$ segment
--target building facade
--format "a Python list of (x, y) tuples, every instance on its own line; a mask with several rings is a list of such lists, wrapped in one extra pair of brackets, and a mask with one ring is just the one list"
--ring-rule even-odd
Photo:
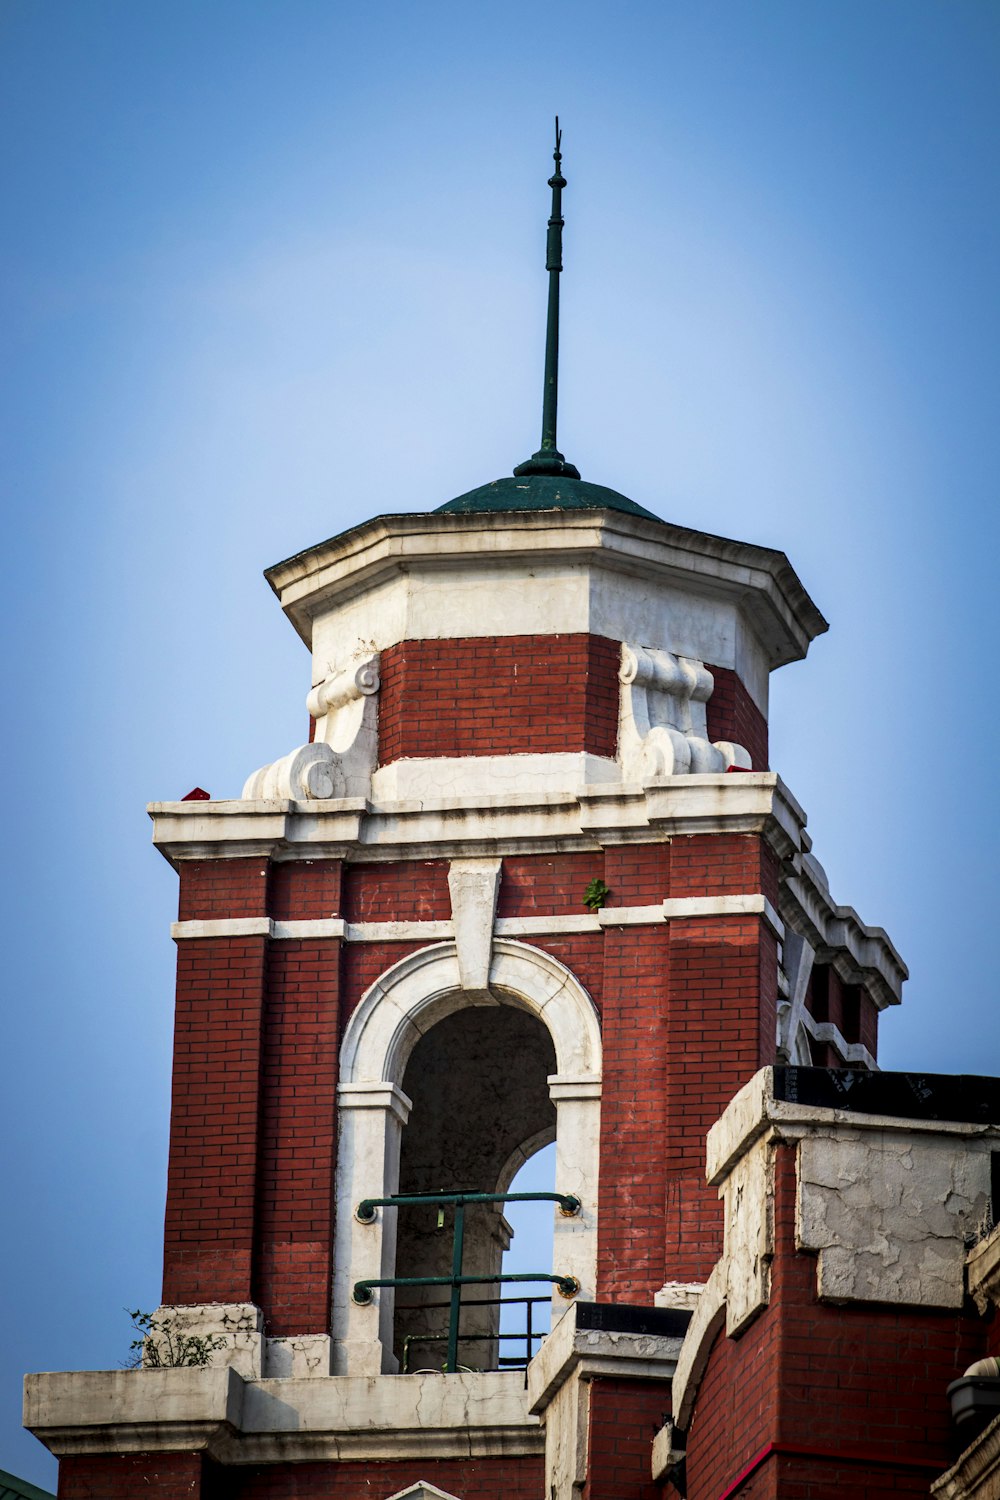
[[(28, 1376), (25, 1422), (60, 1458), (60, 1500), (145, 1496), (169, 1500), (615, 1500), (925, 1496), (994, 1495), (1000, 1438), (983, 1420), (991, 1375), (980, 1371), (969, 1443), (954, 1438), (945, 1387), (971, 1365), (999, 1352), (994, 1309), (1000, 1250), (989, 1236), (1000, 1177), (1000, 1084), (878, 1072), (878, 1016), (899, 998), (906, 970), (886, 934), (834, 900), (796, 799), (768, 763), (768, 678), (828, 627), (782, 553), (670, 525), (614, 491), (583, 481), (557, 450), (549, 364), (542, 449), (516, 472), (427, 514), (384, 515), (272, 568), (266, 577), (311, 656), (307, 741), (250, 776), (239, 799), (154, 803), (154, 842), (179, 874), (177, 999), (163, 1293), (142, 1370)], [(555, 1182), (540, 1198), (554, 1223), (547, 1337), (512, 1339), (505, 1317), (544, 1313), (502, 1269), (511, 1230), (503, 1211), (520, 1165), (554, 1141)], [(548, 267), (557, 300), (561, 177), (557, 154)]]

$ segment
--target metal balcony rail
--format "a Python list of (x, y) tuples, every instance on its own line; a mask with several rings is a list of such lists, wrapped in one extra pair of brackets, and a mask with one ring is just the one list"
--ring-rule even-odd
[[(468, 1334), (461, 1335), (461, 1342), (521, 1342), (524, 1346), (523, 1354), (507, 1357), (498, 1354), (497, 1363), (499, 1369), (526, 1369), (534, 1351), (533, 1345), (542, 1341), (547, 1335), (547, 1330), (533, 1328), (533, 1308), (540, 1305), (549, 1306), (550, 1297), (524, 1297), (467, 1299), (462, 1302), (463, 1309), (481, 1306), (495, 1306), (504, 1307), (523, 1306), (525, 1310), (525, 1325), (523, 1331)], [(407, 1334), (403, 1341), (402, 1373), (410, 1373), (410, 1351), (414, 1345), (447, 1343), (448, 1334)], [(441, 1310), (451, 1307), (448, 1301), (398, 1307), (397, 1311), (420, 1311)]]
[[(564, 1297), (572, 1297), (580, 1290), (577, 1278), (549, 1272), (501, 1274), (494, 1276), (467, 1276), (463, 1274), (465, 1210), (468, 1205), (539, 1201), (556, 1203), (564, 1216), (574, 1217), (580, 1212), (580, 1200), (572, 1195), (543, 1192), (523, 1193), (439, 1193), (400, 1195), (360, 1201), (355, 1216), (363, 1224), (374, 1223), (378, 1207), (432, 1206), (438, 1208), (438, 1228), (444, 1228), (444, 1208), (453, 1207), (455, 1211), (451, 1276), (371, 1278), (355, 1282), (352, 1299), (361, 1307), (372, 1303), (374, 1290), (381, 1288), (412, 1288), (437, 1286), (450, 1288), (448, 1334), (437, 1337), (448, 1342), (444, 1372), (455, 1372), (458, 1368), (458, 1353), (463, 1287), (546, 1282), (553, 1284)], [(487, 1337), (495, 1341), (502, 1336), (498, 1334), (472, 1337)]]

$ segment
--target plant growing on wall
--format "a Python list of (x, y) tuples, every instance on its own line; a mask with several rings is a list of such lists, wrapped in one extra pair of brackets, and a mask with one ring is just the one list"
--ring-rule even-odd
[(154, 1314), (133, 1309), (129, 1314), (138, 1337), (130, 1343), (130, 1356), (125, 1367), (131, 1369), (152, 1368), (204, 1367), (210, 1364), (212, 1353), (227, 1346), (228, 1340), (222, 1335), (214, 1333), (199, 1335), (182, 1332), (175, 1327), (174, 1320), (166, 1317), (158, 1319)]
[(595, 877), (588, 884), (584, 892), (583, 899), (584, 904), (593, 912), (598, 911), (606, 903), (610, 890), (603, 880)]

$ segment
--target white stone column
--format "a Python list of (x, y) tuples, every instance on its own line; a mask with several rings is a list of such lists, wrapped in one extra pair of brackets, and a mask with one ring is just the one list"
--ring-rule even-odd
[(410, 1114), (411, 1102), (398, 1086), (385, 1082), (343, 1085), (338, 1089), (339, 1123), (336, 1211), (336, 1247), (333, 1284), (332, 1330), (333, 1334), (332, 1365), (334, 1374), (373, 1375), (396, 1372), (397, 1362), (393, 1354), (394, 1293), (391, 1288), (375, 1289), (371, 1305), (359, 1306), (352, 1298), (353, 1285), (360, 1280), (392, 1277), (395, 1267), (397, 1209), (378, 1208), (373, 1222), (363, 1225), (355, 1215), (361, 1200), (387, 1197), (397, 1192), (402, 1129)]
[[(601, 1077), (589, 1073), (576, 1075), (553, 1075), (548, 1078), (549, 1092), (557, 1111), (555, 1189), (559, 1193), (575, 1195), (582, 1206), (577, 1216), (567, 1216), (556, 1210), (553, 1250), (553, 1271), (574, 1276), (580, 1284), (580, 1298), (594, 1301), (596, 1294), (598, 1186), (599, 1157)], [(553, 1321), (561, 1316), (569, 1304), (557, 1290), (553, 1292)]]

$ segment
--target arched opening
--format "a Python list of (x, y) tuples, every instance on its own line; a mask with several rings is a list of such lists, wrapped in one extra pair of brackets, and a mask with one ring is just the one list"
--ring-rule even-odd
[[(402, 1196), (431, 1193), (503, 1193), (511, 1190), (511, 1178), (533, 1153), (556, 1138), (556, 1113), (547, 1081), (556, 1071), (556, 1054), (549, 1032), (535, 1015), (510, 1005), (458, 1009), (433, 1025), (414, 1046), (403, 1076), (402, 1089), (413, 1105), (401, 1139), (398, 1193)], [(447, 1332), (452, 1310), (448, 1287), (399, 1287), (396, 1292), (393, 1344), (401, 1370), (443, 1369), (446, 1361)], [(501, 1329), (501, 1310), (507, 1322), (516, 1312), (527, 1323), (521, 1287), (484, 1284), (460, 1287), (458, 1364), (478, 1371), (506, 1366)], [(423, 1205), (399, 1207), (396, 1231), (396, 1277), (446, 1277), (454, 1272), (455, 1207)], [(503, 1204), (476, 1203), (463, 1208), (462, 1275), (487, 1278), (499, 1276), (512, 1231)], [(552, 1219), (552, 1205), (537, 1205)], [(500, 1297), (519, 1299), (502, 1307)], [(531, 1269), (550, 1270), (549, 1261)]]
[[(406, 1233), (399, 1199), (402, 1167), (407, 1182), (431, 1181), (434, 1194), (473, 1169), (495, 1172), (495, 1191), (506, 1192), (523, 1162), (556, 1137), (555, 1191), (580, 1205), (575, 1213), (553, 1212), (554, 1249), (547, 1269), (557, 1275), (568, 1298), (574, 1285), (586, 1299), (595, 1293), (601, 1065), (600, 1027), (593, 1003), (572, 972), (550, 955), (522, 942), (494, 937), (487, 990), (465, 992), (454, 942), (421, 949), (388, 968), (363, 995), (347, 1024), (341, 1049), (337, 1183), (337, 1224), (331, 1320), (333, 1372), (362, 1376), (401, 1370), (396, 1308), (414, 1289), (397, 1287), (397, 1277), (423, 1253), (416, 1234), (397, 1258), (397, 1233)], [(434, 1112), (442, 1124), (430, 1122), (424, 1105), (453, 1087), (447, 1058), (458, 1032), (437, 1029), (458, 1015), (484, 1042), (485, 1052), (471, 1094), (467, 1074), (463, 1097)], [(461, 1155), (472, 1108), (500, 1134), (473, 1163)], [(499, 1266), (505, 1232), (495, 1215), (492, 1233), (481, 1232), (478, 1253), (490, 1266)], [(408, 1126), (416, 1105), (408, 1089), (423, 1095), (423, 1125)], [(553, 1297), (553, 1317), (570, 1304), (557, 1290)], [(488, 1354), (496, 1367), (496, 1340), (487, 1336)], [(408, 1067), (426, 1037), (424, 1061)], [(440, 1128), (451, 1132), (445, 1141), (434, 1135)], [(433, 1331), (426, 1318), (416, 1332)], [(409, 1131), (403, 1164), (403, 1131)], [(436, 1235), (437, 1211), (428, 1236)]]

